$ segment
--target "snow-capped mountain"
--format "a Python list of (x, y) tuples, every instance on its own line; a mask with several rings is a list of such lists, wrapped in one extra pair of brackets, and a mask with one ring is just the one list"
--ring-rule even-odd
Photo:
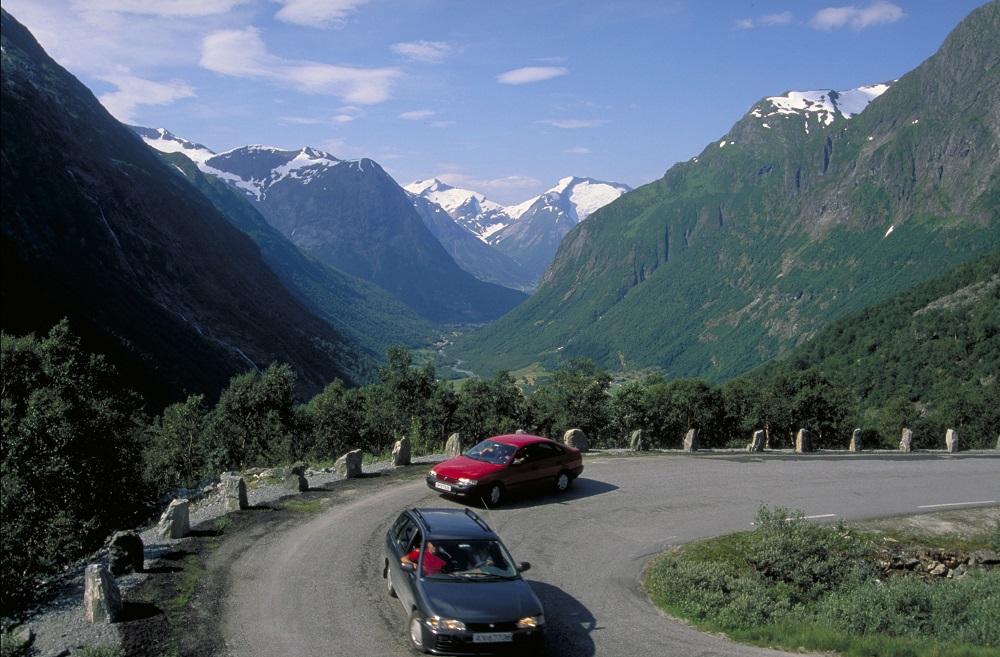
[(471, 190), (451, 186), (435, 178), (424, 180), (418, 180), (403, 187), (410, 194), (424, 198), (440, 207), (456, 222), (484, 242), (488, 242), (493, 235), (511, 223), (512, 219), (503, 206), (488, 199), (482, 194)]
[(196, 163), (202, 163), (217, 154), (202, 144), (195, 143), (177, 136), (164, 128), (148, 128), (140, 126), (128, 126), (142, 138), (145, 143), (160, 152), (169, 153), (180, 152)]
[(379, 285), (425, 318), (439, 322), (485, 322), (502, 314), (525, 298), (521, 292), (479, 280), (460, 267), (424, 223), (409, 197), (375, 161), (369, 159), (343, 160), (309, 146), (294, 151), (261, 145), (245, 146), (208, 156), (211, 151), (162, 130), (147, 130), (141, 135), (149, 146), (165, 152), (191, 154), (199, 170), (242, 190), (269, 223), (302, 250), (326, 264)]
[(517, 204), (505, 207), (486, 198), (483, 194), (470, 190), (452, 187), (435, 178), (413, 182), (404, 188), (414, 196), (436, 204), (458, 224), (486, 243), (496, 248), (527, 270), (535, 281), (540, 278), (554, 255), (563, 236), (578, 223), (595, 211), (631, 189), (626, 185), (573, 176), (564, 178), (544, 193)]
[(804, 127), (808, 133), (810, 117), (825, 125), (830, 125), (838, 117), (849, 119), (864, 110), (870, 102), (889, 89), (892, 82), (864, 86), (844, 91), (826, 90), (802, 91), (789, 91), (782, 95), (767, 97), (750, 110), (749, 115), (763, 120), (762, 127), (770, 128), (768, 121), (769, 117), (796, 116), (805, 118)]
[(562, 179), (553, 187), (535, 198), (507, 208), (507, 213), (514, 221), (490, 236), (490, 244), (526, 268), (539, 279), (554, 257), (562, 238), (574, 227), (594, 212), (630, 190), (628, 185), (598, 181), (590, 178), (568, 177)]

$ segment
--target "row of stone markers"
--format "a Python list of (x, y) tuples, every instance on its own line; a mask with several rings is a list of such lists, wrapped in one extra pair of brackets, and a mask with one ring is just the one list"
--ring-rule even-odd
[[(142, 572), (144, 568), (144, 544), (136, 531), (123, 531), (114, 533), (109, 543), (109, 566), (97, 563), (88, 565), (85, 570), (84, 587), (84, 616), (90, 623), (113, 623), (121, 619), (122, 595), (114, 577), (131, 572)], [(190, 534), (190, 501), (184, 497), (171, 501), (158, 522), (156, 534), (162, 540), (173, 540), (185, 538)], [(225, 472), (220, 475), (219, 489), (226, 512), (249, 509), (247, 484), (240, 472)], [(341, 456), (334, 464), (335, 472), (345, 478), (362, 477), (362, 450), (356, 449)], [(305, 474), (309, 466), (303, 462), (298, 462), (289, 467), (283, 478), (283, 486), (288, 490), (302, 492), (307, 491), (309, 487)], [(391, 461), (395, 467), (411, 464), (411, 442), (407, 436), (394, 443)], [(452, 438), (461, 446), (457, 433)]]

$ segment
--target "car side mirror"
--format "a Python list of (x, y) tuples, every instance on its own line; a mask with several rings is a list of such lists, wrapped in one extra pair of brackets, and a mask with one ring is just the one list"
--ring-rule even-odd
[(531, 568), (531, 564), (528, 562), (520, 562), (517, 568), (518, 572), (523, 572), (527, 571)]
[(416, 570), (416, 565), (410, 562), (401, 561), (400, 565), (403, 572), (410, 573), (414, 573)]

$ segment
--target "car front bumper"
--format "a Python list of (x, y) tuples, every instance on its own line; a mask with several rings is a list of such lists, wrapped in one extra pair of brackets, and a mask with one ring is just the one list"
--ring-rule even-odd
[(531, 629), (519, 629), (511, 631), (511, 641), (483, 643), (475, 642), (473, 631), (434, 631), (423, 624), (423, 633), (424, 645), (432, 654), (443, 655), (531, 655), (541, 650), (544, 644), (544, 626)]
[(479, 483), (467, 486), (462, 486), (455, 482), (451, 482), (441, 481), (432, 475), (428, 474), (425, 480), (428, 487), (436, 492), (447, 495), (451, 495), (461, 497), (468, 497), (477, 498), (481, 497), (484, 489), (483, 485)]

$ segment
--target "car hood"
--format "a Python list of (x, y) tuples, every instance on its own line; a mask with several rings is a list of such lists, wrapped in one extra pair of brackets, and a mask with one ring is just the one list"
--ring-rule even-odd
[(522, 579), (494, 581), (446, 581), (422, 579), (421, 586), (430, 613), (447, 618), (453, 618), (472, 623), (507, 622), (542, 613), (542, 605), (528, 584)]
[(433, 470), (443, 476), (454, 478), (458, 478), (465, 477), (471, 479), (478, 479), (498, 471), (504, 469), (505, 465), (498, 465), (470, 458), (463, 455), (445, 461), (434, 466)]

